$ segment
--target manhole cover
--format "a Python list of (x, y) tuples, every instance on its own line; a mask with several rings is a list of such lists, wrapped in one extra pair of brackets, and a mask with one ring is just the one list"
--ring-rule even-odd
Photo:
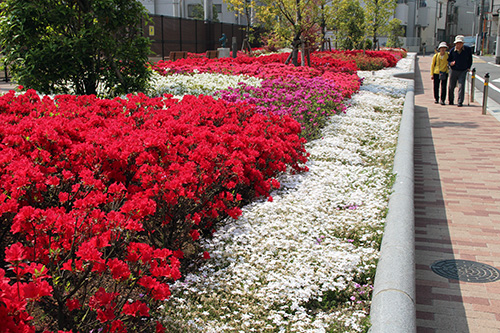
[(500, 279), (500, 270), (489, 265), (473, 261), (463, 260), (444, 260), (433, 263), (431, 266), (432, 271), (441, 276), (446, 278), (469, 282), (481, 283), (492, 282), (496, 281)]

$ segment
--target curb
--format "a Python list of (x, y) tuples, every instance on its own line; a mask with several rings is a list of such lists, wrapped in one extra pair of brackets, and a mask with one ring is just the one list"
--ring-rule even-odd
[(389, 200), (387, 217), (382, 241), (379, 261), (377, 266), (370, 312), (371, 324), (370, 333), (416, 333), (415, 277), (414, 217), (414, 158), (413, 154), (414, 144), (414, 73), (416, 54), (407, 55), (413, 57), (411, 72), (397, 74), (393, 77), (410, 79), (404, 105), (394, 163), (393, 171), (396, 177)]

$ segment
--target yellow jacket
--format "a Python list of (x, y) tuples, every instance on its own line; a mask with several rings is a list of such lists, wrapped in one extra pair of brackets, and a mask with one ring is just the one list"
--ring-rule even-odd
[(431, 76), (434, 74), (439, 74), (440, 71), (448, 73), (449, 72), (448, 67), (448, 52), (445, 52), (444, 56), (441, 59), (441, 55), (438, 51), (433, 57), (431, 65)]

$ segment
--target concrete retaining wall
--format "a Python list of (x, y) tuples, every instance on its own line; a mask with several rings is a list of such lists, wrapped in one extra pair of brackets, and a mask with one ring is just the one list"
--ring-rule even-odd
[(414, 161), (413, 157), (414, 141), (414, 73), (416, 54), (409, 54), (413, 59), (412, 72), (395, 75), (397, 77), (410, 79), (402, 116), (393, 170), (396, 176), (393, 192), (390, 197), (388, 213), (382, 241), (380, 258), (377, 266), (370, 315), (372, 326), (369, 333), (416, 333), (415, 282), (414, 213)]

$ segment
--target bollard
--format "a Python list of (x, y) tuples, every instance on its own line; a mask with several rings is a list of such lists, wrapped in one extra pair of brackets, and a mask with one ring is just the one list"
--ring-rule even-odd
[(482, 113), (484, 115), (486, 114), (487, 104), (488, 93), (489, 77), (489, 73), (486, 73), (484, 79), (485, 79), (484, 84), (483, 98)]
[(470, 89), (470, 95), (469, 93), (470, 98), (470, 102), (472, 103), (474, 102), (474, 98), (475, 82), (475, 78), (476, 70), (474, 67), (472, 70), (471, 80)]

